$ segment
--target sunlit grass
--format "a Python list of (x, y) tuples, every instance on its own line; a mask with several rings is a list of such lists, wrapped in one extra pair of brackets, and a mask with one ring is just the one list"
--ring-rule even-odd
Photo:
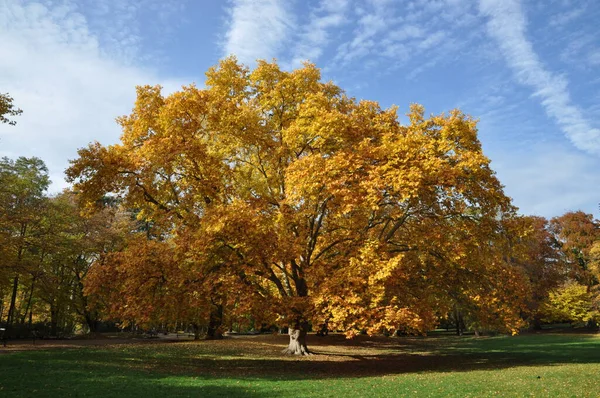
[(118, 345), (114, 346), (52, 349), (0, 353), (0, 396), (21, 397), (68, 396), (142, 396), (146, 397), (199, 396), (248, 397), (269, 396), (344, 397), (385, 396), (394, 397), (406, 395), (471, 397), (492, 396), (554, 396), (597, 397), (600, 393), (600, 335), (542, 334), (507, 337), (366, 338), (362, 336), (355, 341), (345, 341), (340, 336), (310, 337), (311, 348), (317, 353), (313, 356), (298, 358), (280, 356), (286, 336), (262, 336), (214, 341)]

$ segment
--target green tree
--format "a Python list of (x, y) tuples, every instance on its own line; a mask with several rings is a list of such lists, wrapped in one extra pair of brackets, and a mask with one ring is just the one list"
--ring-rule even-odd
[(13, 103), (13, 99), (8, 93), (4, 94), (0, 93), (0, 123), (7, 123), (10, 125), (15, 125), (17, 121), (11, 120), (6, 116), (17, 116), (21, 114), (22, 110), (15, 107)]
[(45, 193), (49, 183), (48, 171), (43, 161), (37, 158), (30, 158), (20, 157), (16, 161), (6, 158), (0, 159), (0, 239), (2, 243), (4, 256), (2, 257), (3, 267), (12, 277), (12, 287), (10, 291), (10, 300), (6, 319), (9, 326), (15, 322), (17, 298), (19, 288), (19, 281), (22, 276), (27, 275), (30, 264), (30, 248), (34, 245), (33, 240), (40, 237), (37, 232), (47, 201)]

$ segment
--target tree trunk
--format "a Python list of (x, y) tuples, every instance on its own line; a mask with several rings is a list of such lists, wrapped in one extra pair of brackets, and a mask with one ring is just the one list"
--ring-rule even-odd
[[(16, 300), (18, 292), (18, 288), (19, 278), (18, 270), (20, 265), (23, 254), (24, 249), (22, 240), (17, 252), (16, 271), (13, 283), (13, 287), (12, 292), (10, 304), (7, 317), (7, 329), (9, 329), (14, 321), (16, 308)], [(27, 227), (26, 225), (21, 225), (20, 237), (23, 238), (25, 235)]]
[(84, 312), (84, 317), (90, 333), (94, 333), (97, 332), (98, 328), (98, 322), (97, 317), (93, 317), (87, 309)]
[(50, 335), (54, 337), (58, 337), (58, 309), (53, 305), (51, 305), (50, 310), (51, 319), (50, 326)]
[(75, 276), (77, 281), (77, 291), (76, 293), (79, 299), (81, 306), (80, 314), (83, 315), (87, 325), (90, 333), (95, 333), (98, 329), (98, 316), (97, 311), (90, 310), (88, 303), (87, 297), (84, 293), (83, 277), (79, 272), (75, 272)]
[(221, 328), (223, 316), (223, 306), (219, 304), (213, 304), (213, 306), (211, 309), (208, 328), (207, 330), (206, 339), (219, 339), (223, 338)]
[(536, 315), (534, 316), (532, 328), (536, 331), (542, 330), (542, 321), (540, 315), (536, 313)]
[(329, 335), (328, 334), (328, 320), (326, 320), (320, 327), (316, 334), (317, 336), (321, 336), (321, 337)]
[(15, 311), (16, 307), (16, 300), (18, 292), (19, 275), (17, 273), (14, 278), (11, 299), (7, 317), (7, 325), (10, 326), (12, 325)]
[(200, 340), (200, 333), (201, 329), (199, 325), (197, 323), (193, 323), (191, 324), (194, 332), (194, 340)]
[[(20, 322), (24, 325), (27, 318), (28, 311), (31, 315), (31, 307), (33, 294), (35, 287), (35, 283), (36, 279), (35, 276), (32, 280), (31, 289), (30, 287), (29, 295), (25, 309), (25, 310), (22, 316), (22, 321)], [(30, 316), (30, 319), (32, 319), (32, 316)], [(31, 323), (30, 321), (30, 325), (31, 327)]]
[(456, 335), (458, 336), (462, 336), (463, 332), (463, 323), (462, 314), (458, 307), (455, 307), (455, 313), (456, 331)]
[(290, 342), (288, 347), (282, 351), (283, 354), (292, 355), (311, 355), (311, 353), (308, 349), (306, 342), (306, 338), (308, 327), (308, 322), (304, 322), (300, 324), (297, 324), (292, 328), (289, 329)]

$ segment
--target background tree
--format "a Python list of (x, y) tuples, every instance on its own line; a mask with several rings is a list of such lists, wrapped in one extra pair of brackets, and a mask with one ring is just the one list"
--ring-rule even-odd
[(65, 192), (50, 199), (48, 210), (44, 216), (44, 242), (36, 249), (45, 255), (37, 270), (39, 283), (38, 300), (46, 306), (49, 313), (50, 333), (55, 335), (60, 331), (64, 333), (71, 333), (77, 325), (82, 325), (92, 332), (96, 331), (98, 323), (98, 313), (88, 305), (88, 298), (83, 291), (84, 287), (83, 282), (92, 263), (108, 252), (122, 248), (119, 242), (123, 240), (123, 235), (129, 231), (122, 231), (130, 225), (128, 215), (119, 215), (117, 209), (107, 206), (92, 215), (81, 214), (77, 201), (77, 196), (71, 192)]
[(598, 321), (600, 314), (594, 306), (594, 298), (590, 291), (588, 286), (580, 284), (574, 281), (569, 281), (558, 288), (551, 291), (547, 300), (542, 307), (542, 312), (547, 322), (568, 322), (581, 325), (585, 324), (591, 321)]
[(422, 332), (436, 324), (438, 312), (448, 312), (455, 297), (472, 306), (480, 323), (515, 331), (520, 325), (521, 291), (525, 282), (523, 275), (501, 252), (507, 246), (502, 225), (514, 216), (514, 210), (493, 173), (477, 139), (476, 121), (458, 111), (426, 118), (422, 106), (411, 106), (408, 126), (400, 125), (395, 108), (383, 110), (374, 102), (350, 99), (334, 84), (321, 82), (319, 70), (310, 64), (291, 72), (282, 71), (277, 64), (260, 61), (253, 72), (229, 57), (207, 72), (206, 90), (190, 86), (164, 98), (159, 87), (139, 86), (133, 114), (118, 119), (123, 129), (122, 143), (107, 147), (95, 143), (81, 150), (66, 174), (90, 205), (109, 192), (119, 196), (126, 207), (140, 209), (139, 217), (161, 226), (182, 251), (182, 258), (203, 277), (215, 274), (239, 286), (247, 305), (279, 316), (279, 323), (290, 325), (290, 353), (307, 353), (305, 336), (309, 323), (329, 323), (333, 328), (345, 330), (349, 336), (364, 330), (372, 333), (386, 329)]
[(567, 282), (572, 275), (572, 266), (565, 258), (561, 250), (562, 245), (553, 232), (549, 223), (545, 218), (536, 216), (524, 216), (514, 221), (521, 224), (520, 229), (523, 234), (512, 234), (512, 241), (514, 260), (525, 272), (531, 285), (529, 297), (527, 301), (527, 316), (535, 329), (540, 329), (544, 315), (542, 309), (543, 303), (548, 301), (550, 293)]
[[(17, 304), (20, 287), (32, 290), (33, 280), (26, 281), (30, 286), (22, 286), (21, 278), (31, 274), (30, 270), (36, 261), (30, 249), (35, 246), (34, 241), (40, 237), (39, 230), (42, 215), (47, 204), (44, 194), (49, 184), (48, 170), (43, 162), (37, 158), (26, 158), (22, 157), (14, 161), (7, 158), (0, 159), (0, 204), (2, 208), (0, 214), (0, 238), (2, 242), (3, 250), (2, 264), (6, 274), (10, 275), (11, 283), (10, 292), (3, 291), (3, 297), (9, 296), (9, 301), (6, 322), (10, 329), (17, 318)], [(26, 292), (22, 296), (27, 297)]]
[(184, 261), (179, 261), (179, 257), (173, 244), (167, 241), (150, 240), (140, 233), (130, 237), (125, 250), (110, 253), (99, 260), (102, 265), (93, 267), (86, 281), (87, 293), (102, 300), (106, 313), (110, 318), (122, 320), (122, 327), (132, 323), (146, 329), (160, 325), (177, 323), (193, 325), (197, 339), (201, 327), (210, 314), (210, 304), (206, 290), (208, 285), (196, 275), (188, 273), (191, 271)]
[(564, 261), (572, 266), (572, 277), (587, 285), (592, 283), (592, 276), (589, 271), (590, 256), (590, 252), (595, 243), (600, 239), (600, 223), (594, 219), (592, 214), (587, 214), (581, 211), (568, 212), (561, 216), (553, 218), (550, 222), (550, 229), (559, 245)]
[(15, 125), (16, 121), (8, 119), (7, 115), (8, 116), (17, 116), (21, 114), (22, 110), (14, 106), (12, 97), (10, 97), (8, 93), (4, 94), (0, 93), (0, 123), (7, 123), (10, 125)]
[[(596, 259), (596, 248), (600, 239), (600, 222), (594, 219), (593, 214), (587, 214), (581, 211), (568, 212), (551, 220), (551, 230), (559, 243), (561, 255), (565, 262), (571, 266), (571, 272), (568, 282), (560, 289), (556, 290), (552, 300), (550, 300), (548, 306), (550, 314), (557, 314), (557, 309), (574, 308), (574, 302), (579, 302), (578, 308), (587, 308), (587, 320), (592, 324), (598, 320), (597, 314), (600, 309), (597, 264)], [(573, 321), (580, 322), (584, 312), (577, 310), (568, 311), (572, 316)], [(585, 294), (581, 291), (585, 287)], [(580, 314), (575, 317), (574, 313)], [(558, 302), (565, 300), (562, 304)]]

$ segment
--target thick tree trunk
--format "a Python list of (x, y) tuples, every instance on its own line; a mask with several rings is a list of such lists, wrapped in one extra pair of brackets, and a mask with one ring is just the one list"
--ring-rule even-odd
[(79, 300), (81, 307), (78, 312), (83, 316), (88, 327), (90, 333), (95, 333), (98, 329), (98, 317), (96, 311), (90, 311), (88, 303), (87, 296), (82, 292), (84, 291), (83, 278), (79, 272), (75, 272), (75, 276), (77, 281), (77, 291), (76, 293), (79, 298)]
[(92, 316), (88, 310), (86, 309), (84, 312), (84, 317), (90, 333), (94, 333), (97, 332), (98, 328), (98, 322), (97, 318)]
[(223, 306), (219, 304), (220, 305), (215, 304), (211, 310), (210, 314), (209, 323), (206, 336), (206, 339), (219, 339), (223, 338), (221, 329), (223, 317)]
[(301, 324), (296, 324), (293, 328), (289, 328), (289, 332), (290, 340), (288, 347), (281, 352), (288, 355), (311, 355), (306, 343), (306, 338), (308, 327), (308, 325), (305, 321)]

